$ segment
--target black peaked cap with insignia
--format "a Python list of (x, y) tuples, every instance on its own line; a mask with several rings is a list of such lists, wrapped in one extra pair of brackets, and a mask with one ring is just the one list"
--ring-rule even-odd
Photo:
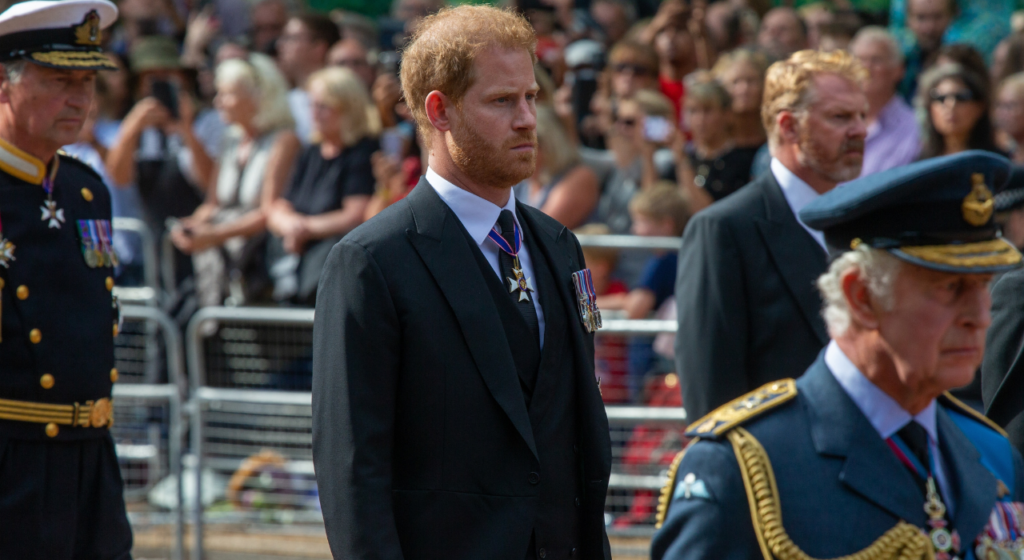
[(113, 24), (118, 14), (117, 6), (107, 0), (33, 0), (15, 4), (0, 14), (0, 63), (15, 60), (26, 60), (46, 67), (76, 70), (114, 70), (118, 68), (102, 51), (102, 30)]
[(1006, 184), (1011, 168), (1010, 160), (990, 152), (973, 150), (948, 156), (933, 158), (864, 177), (839, 186), (808, 204), (800, 213), (800, 219), (808, 226), (823, 232), (830, 254), (835, 257), (862, 243), (885, 250), (904, 261), (930, 269), (958, 273), (991, 273), (1021, 267), (1022, 254), (1002, 237), (994, 220), (994, 197)]

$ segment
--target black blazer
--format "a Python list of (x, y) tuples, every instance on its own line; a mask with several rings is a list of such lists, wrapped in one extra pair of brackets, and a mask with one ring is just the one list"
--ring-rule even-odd
[(1021, 354), (1024, 349), (1024, 270), (1016, 270), (1000, 276), (992, 285), (992, 305), (991, 312), (992, 322), (988, 330), (985, 355), (981, 370), (981, 390), (986, 413), (993, 421), (1005, 427), (1009, 438), (1019, 451), (1024, 449), (1024, 359)]
[(679, 325), (676, 342), (676, 361), (687, 416), (692, 422), (723, 404), (775, 379), (801, 376), (830, 338), (820, 314), (821, 301), (814, 283), (826, 270), (826, 252), (797, 221), (772, 173), (768, 172), (728, 197), (695, 215), (683, 234), (675, 296)]
[[(335, 558), (348, 560), (418, 558), (523, 560), (528, 549), (538, 507), (536, 472), (540, 464), (528, 412), (502, 325), (462, 224), (423, 178), (409, 196), (347, 235), (329, 254), (318, 291), (314, 336), (313, 385), (313, 446), (315, 470), (329, 543)], [(593, 336), (585, 332), (577, 314), (571, 274), (585, 266), (578, 242), (566, 228), (532, 208), (518, 204), (517, 214), (534, 234), (540, 253), (557, 279), (577, 370), (565, 373), (575, 375), (580, 480), (585, 488), (582, 495), (581, 558), (611, 559), (603, 517), (611, 462), (608, 422), (593, 373)]]

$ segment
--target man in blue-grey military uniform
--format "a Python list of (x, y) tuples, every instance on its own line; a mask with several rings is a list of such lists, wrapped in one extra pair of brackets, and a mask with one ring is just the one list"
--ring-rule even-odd
[(97, 70), (116, 68), (101, 50), (102, 31), (118, 17), (115, 5), (106, 0), (68, 0), (20, 2), (0, 14), (0, 559), (80, 559), (115, 560), (130, 558), (132, 537), (125, 510), (122, 481), (109, 428), (113, 420), (112, 387), (117, 377), (113, 354), (119, 311), (112, 293), (116, 256), (112, 248), (110, 195), (99, 177), (84, 164), (58, 153), (60, 146), (74, 142), (92, 105)]
[(970, 382), (983, 356), (986, 330), (990, 322), (988, 284), (993, 274), (1021, 266), (1021, 253), (1000, 237), (992, 220), (994, 192), (1005, 183), (1010, 167), (1007, 159), (985, 152), (973, 151), (929, 160), (866, 177), (840, 187), (808, 205), (799, 215), (804, 223), (823, 232), (832, 257), (829, 269), (818, 280), (831, 341), (800, 379), (775, 381), (718, 409), (689, 426), (690, 444), (674, 463), (659, 509), (660, 530), (652, 544), (653, 559), (769, 559), (854, 557), (880, 559), (1020, 558), (1024, 545), (1024, 463), (1000, 429), (946, 392)]

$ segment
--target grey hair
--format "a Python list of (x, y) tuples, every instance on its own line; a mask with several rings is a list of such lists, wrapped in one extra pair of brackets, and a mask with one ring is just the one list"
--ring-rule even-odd
[(3, 69), (4, 79), (10, 83), (15, 84), (19, 82), (23, 74), (27, 64), (27, 61), (23, 59), (16, 59), (3, 63)]
[(842, 279), (850, 270), (856, 270), (859, 276), (866, 280), (870, 295), (879, 303), (884, 310), (891, 310), (894, 304), (893, 295), (893, 287), (903, 265), (902, 261), (885, 251), (873, 248), (865, 244), (860, 244), (855, 249), (845, 253), (831, 263), (827, 272), (820, 276), (816, 283), (823, 300), (822, 315), (832, 337), (842, 336), (848, 329), (851, 322), (851, 312), (842, 287)]
[(898, 42), (892, 33), (885, 28), (880, 26), (866, 26), (857, 32), (851, 42), (851, 52), (852, 46), (860, 42), (880, 42), (885, 44), (890, 54), (890, 63), (900, 65), (904, 64), (904, 54)]

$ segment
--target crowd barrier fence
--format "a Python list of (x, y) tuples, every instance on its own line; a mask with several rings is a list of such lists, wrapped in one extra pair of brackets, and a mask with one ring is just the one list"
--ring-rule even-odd
[[(203, 558), (203, 525), (210, 520), (247, 523), (322, 524), (313, 470), (311, 440), (311, 396), (309, 382), (311, 371), (313, 309), (214, 307), (199, 310), (189, 324), (184, 337), (190, 389), (191, 451), (195, 456), (194, 484), (197, 496), (204, 496), (203, 485), (213, 482), (224, 489), (221, 499), (230, 505), (227, 511), (208, 512), (202, 500), (194, 500), (191, 515), (193, 526), (192, 559)], [(609, 526), (611, 536), (648, 537), (654, 532), (648, 518), (664, 479), (668, 458), (682, 447), (685, 411), (678, 407), (607, 406), (613, 448), (613, 473), (609, 481), (608, 512), (627, 517), (643, 499), (638, 515), (644, 522)], [(675, 321), (645, 320), (606, 320), (598, 335), (651, 336), (675, 331)], [(630, 449), (628, 444), (639, 432), (659, 445), (659, 461), (645, 463), (645, 458), (653, 456), (650, 449)]]
[[(120, 373), (113, 389), (114, 415), (115, 421), (111, 429), (125, 486), (125, 499), (129, 504), (145, 502), (153, 488), (164, 479), (170, 480), (175, 496), (170, 514), (173, 531), (172, 560), (182, 560), (184, 552), (184, 502), (182, 496), (183, 398), (186, 389), (182, 341), (177, 325), (164, 313), (152, 306), (125, 305), (122, 309), (123, 323), (122, 332), (115, 340), (115, 365)], [(131, 511), (130, 518), (135, 526), (169, 517), (161, 512)]]

